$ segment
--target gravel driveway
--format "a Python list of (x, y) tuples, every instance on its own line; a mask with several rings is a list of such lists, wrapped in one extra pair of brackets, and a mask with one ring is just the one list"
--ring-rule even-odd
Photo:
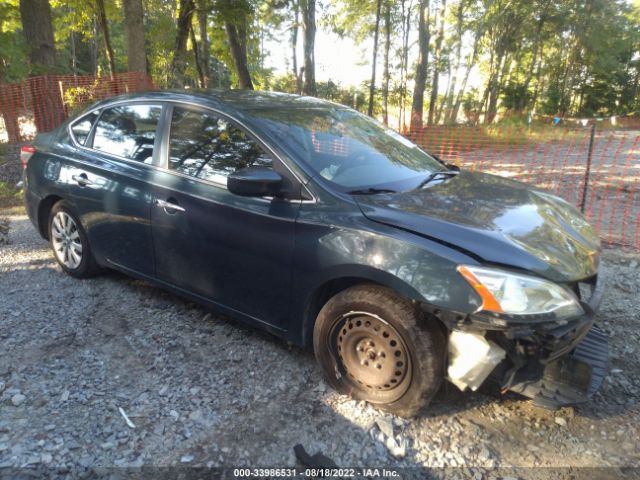
[[(20, 208), (0, 213), (8, 222), (8, 236), (0, 223), (0, 476), (12, 467), (75, 475), (90, 467), (186, 466), (296, 466), (293, 445), (302, 444), (310, 454), (321, 451), (342, 467), (405, 467), (423, 478), (430, 475), (469, 478), (532, 478), (539, 474), (546, 478), (573, 478), (582, 471), (592, 477), (593, 471), (562, 467), (608, 467), (598, 471), (598, 478), (617, 478), (638, 473), (640, 454), (640, 303), (639, 255), (610, 250), (605, 252), (610, 284), (599, 320), (611, 338), (611, 370), (601, 391), (588, 404), (552, 412), (534, 407), (526, 400), (512, 394), (500, 396), (491, 392), (461, 393), (449, 384), (442, 389), (428, 411), (412, 421), (390, 417), (333, 392), (325, 385), (311, 353), (289, 345), (266, 334), (252, 330), (148, 284), (112, 272), (90, 280), (76, 280), (62, 273), (54, 262), (47, 243), (40, 238)], [(539, 473), (530, 466), (559, 467)]]

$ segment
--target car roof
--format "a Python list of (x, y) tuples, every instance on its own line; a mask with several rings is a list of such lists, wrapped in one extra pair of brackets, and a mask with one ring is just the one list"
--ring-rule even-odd
[(121, 101), (171, 101), (195, 103), (220, 109), (229, 113), (244, 114), (263, 109), (307, 109), (311, 108), (318, 109), (325, 109), (346, 108), (341, 105), (329, 101), (307, 96), (276, 92), (244, 90), (159, 90), (153, 91), (132, 93), (110, 97), (94, 104), (91, 109), (97, 108)]

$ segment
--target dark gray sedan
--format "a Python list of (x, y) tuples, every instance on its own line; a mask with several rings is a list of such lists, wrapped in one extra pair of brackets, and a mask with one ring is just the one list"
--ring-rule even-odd
[(124, 96), (102, 101), (49, 134), (42, 134), (22, 150), (28, 214), (41, 235), (50, 241), (55, 258), (66, 273), (82, 279), (108, 267), (144, 279), (300, 345), (312, 345), (325, 376), (336, 389), (399, 415), (412, 416), (435, 395), (444, 378), (463, 389), (474, 390), (487, 381), (530, 397), (540, 405), (553, 407), (585, 400), (599, 387), (607, 365), (607, 339), (593, 322), (602, 292), (602, 276), (598, 271), (600, 245), (596, 235), (577, 210), (555, 196), (500, 177), (461, 170), (425, 152), (399, 134), (349, 108), (317, 99), (275, 93), (230, 91), (209, 93), (157, 92)]

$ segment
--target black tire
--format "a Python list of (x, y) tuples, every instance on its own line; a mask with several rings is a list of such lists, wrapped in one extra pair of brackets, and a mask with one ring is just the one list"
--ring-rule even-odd
[[(71, 206), (67, 201), (61, 200), (54, 205), (51, 210), (48, 221), (48, 234), (49, 240), (55, 259), (63, 270), (68, 274), (77, 278), (87, 278), (98, 274), (101, 270), (94, 257), (86, 234), (78, 217)], [(70, 231), (72, 235), (77, 231), (76, 241), (81, 247), (81, 254), (75, 253), (80, 256), (79, 262), (75, 265), (65, 264), (60, 252), (56, 250), (54, 218), (61, 213), (68, 215), (74, 224)]]
[(342, 291), (328, 301), (318, 315), (314, 329), (314, 353), (328, 382), (339, 392), (370, 403), (376, 407), (402, 417), (412, 417), (428, 404), (441, 386), (444, 376), (445, 354), (445, 336), (436, 318), (427, 318), (414, 303), (397, 295), (393, 290), (375, 285), (358, 285)]

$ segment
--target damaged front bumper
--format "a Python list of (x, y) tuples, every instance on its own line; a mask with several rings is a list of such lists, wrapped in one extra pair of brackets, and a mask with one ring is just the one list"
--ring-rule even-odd
[[(587, 401), (599, 388), (607, 372), (608, 358), (608, 343), (606, 335), (594, 322), (602, 297), (604, 286), (604, 277), (602, 272), (589, 280), (572, 285), (581, 300), (585, 314), (577, 319), (563, 322), (542, 320), (538, 323), (520, 323), (513, 319), (482, 314), (463, 315), (425, 307), (428, 312), (436, 316), (453, 332), (460, 332), (482, 338), (488, 344), (486, 359), (499, 358), (499, 350), (504, 352), (504, 357), (487, 375), (491, 381), (497, 382), (503, 391), (510, 390), (531, 398), (536, 405), (547, 408), (554, 408)], [(466, 349), (452, 343), (463, 337), (450, 334), (450, 351), (449, 376), (451, 381), (463, 389), (468, 387), (474, 390), (479, 386), (477, 377), (464, 376), (453, 378), (463, 362), (460, 352)], [(484, 363), (484, 371), (488, 370), (484, 359), (478, 360), (467, 354), (468, 369), (473, 373), (472, 362)], [(452, 368), (457, 361), (457, 368)]]

